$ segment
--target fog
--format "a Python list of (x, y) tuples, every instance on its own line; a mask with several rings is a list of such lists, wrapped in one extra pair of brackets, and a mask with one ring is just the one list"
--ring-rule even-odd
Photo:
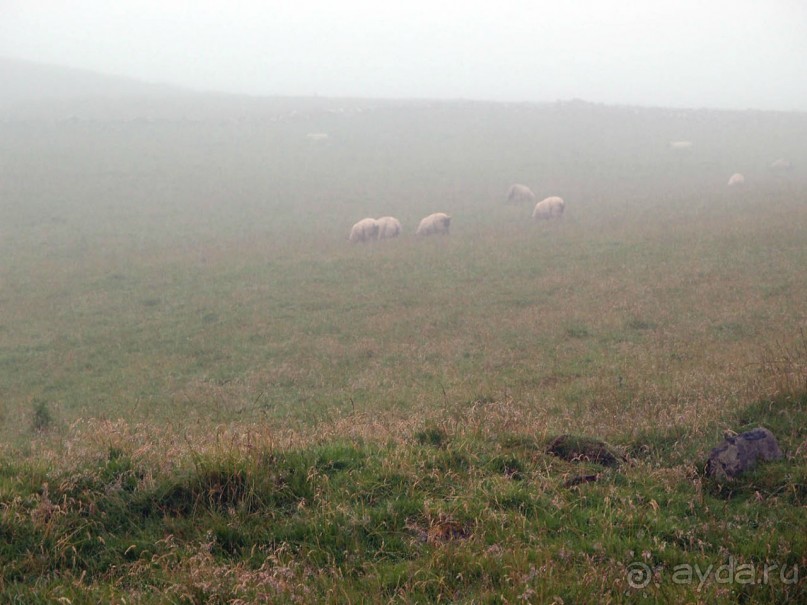
[(391, 5), (363, 0), (231, 3), (216, 0), (175, 2), (0, 0), (0, 55), (185, 86), (193, 89), (264, 95), (301, 95), (537, 101), (578, 98), (594, 102), (663, 106), (807, 110), (807, 83), (803, 63), (807, 53), (807, 5), (799, 0), (727, 0), (659, 2), (612, 0), (554, 1), (440, 2), (418, 0)]

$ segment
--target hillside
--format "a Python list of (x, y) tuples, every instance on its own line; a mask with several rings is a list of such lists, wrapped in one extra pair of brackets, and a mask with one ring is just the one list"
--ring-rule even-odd
[(0, 105), (7, 106), (33, 101), (74, 99), (92, 97), (117, 98), (139, 96), (162, 96), (179, 92), (179, 88), (161, 84), (148, 83), (129, 78), (102, 74), (87, 70), (37, 63), (23, 60), (0, 57), (0, 81), (4, 82), (0, 90)]
[[(806, 586), (807, 382), (807, 245), (807, 115), (611, 107), (580, 102), (550, 104), (256, 98), (180, 93), (163, 96), (61, 98), (0, 111), (0, 603), (389, 603), (393, 602), (523, 603), (804, 603)], [(761, 425), (773, 430), (785, 455), (730, 484), (704, 476), (704, 458), (728, 430), (739, 432)], [(506, 204), (506, 190), (515, 181), (530, 185), (538, 196), (561, 195), (568, 205), (562, 220), (534, 222), (529, 205)], [(396, 215), (405, 229), (398, 239), (351, 246), (346, 238), (355, 220)], [(616, 466), (585, 454), (555, 455), (556, 437), (570, 434), (609, 442)], [(420, 218), (438, 210), (453, 215), (450, 236), (420, 238), (413, 233)], [(753, 583), (721, 581), (726, 568), (753, 567)], [(779, 156), (794, 162), (790, 171), (772, 171), (768, 165)], [(704, 575), (684, 582), (674, 572), (683, 565)], [(744, 188), (725, 186), (734, 171), (746, 175)], [(669, 148), (674, 139), (694, 142), (684, 153)]]

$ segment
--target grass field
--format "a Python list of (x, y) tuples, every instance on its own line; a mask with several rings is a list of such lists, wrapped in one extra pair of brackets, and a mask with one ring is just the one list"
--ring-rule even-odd
[[(803, 602), (807, 597), (807, 175), (807, 114), (614, 108), (580, 103), (542, 105), (209, 98), (82, 107), (6, 117), (0, 124), (0, 596), (10, 602), (367, 602)], [(774, 429), (787, 456), (728, 487), (702, 476), (702, 461), (724, 432), (760, 425)], [(608, 440), (626, 458), (618, 469), (561, 460), (545, 451), (551, 439), (565, 432)], [(760, 567), (769, 562), (798, 573), (762, 582), (672, 582), (675, 565), (721, 566), (730, 563)], [(533, 224), (529, 207), (503, 203), (512, 182), (528, 183), (539, 197), (562, 195), (568, 208), (562, 221)], [(389, 214), (402, 219), (405, 234), (393, 241), (352, 246), (345, 237), (359, 218)], [(419, 218), (437, 210), (453, 215), (451, 236), (419, 240), (413, 234)], [(627, 573), (636, 562), (656, 571), (645, 589), (630, 588)], [(795, 171), (775, 174), (767, 168), (779, 156), (793, 160)], [(739, 170), (748, 181), (741, 190), (726, 188), (728, 177)], [(694, 140), (692, 152), (677, 155), (669, 140)], [(565, 483), (588, 472), (599, 480), (568, 488)], [(325, 142), (306, 139), (309, 132), (328, 132)]]

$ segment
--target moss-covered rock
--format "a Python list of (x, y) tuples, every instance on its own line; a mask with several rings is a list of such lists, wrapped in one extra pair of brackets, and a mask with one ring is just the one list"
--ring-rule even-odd
[(570, 435), (561, 435), (553, 440), (548, 447), (547, 452), (568, 461), (578, 461), (591, 462), (611, 467), (617, 467), (624, 459), (623, 455), (606, 442), (592, 438)]

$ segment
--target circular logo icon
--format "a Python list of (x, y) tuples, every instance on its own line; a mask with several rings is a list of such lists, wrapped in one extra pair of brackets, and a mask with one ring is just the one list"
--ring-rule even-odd
[(641, 589), (646, 587), (650, 582), (652, 575), (650, 567), (644, 563), (638, 562), (633, 562), (628, 566), (627, 573), (627, 580), (630, 587), (636, 589)]

